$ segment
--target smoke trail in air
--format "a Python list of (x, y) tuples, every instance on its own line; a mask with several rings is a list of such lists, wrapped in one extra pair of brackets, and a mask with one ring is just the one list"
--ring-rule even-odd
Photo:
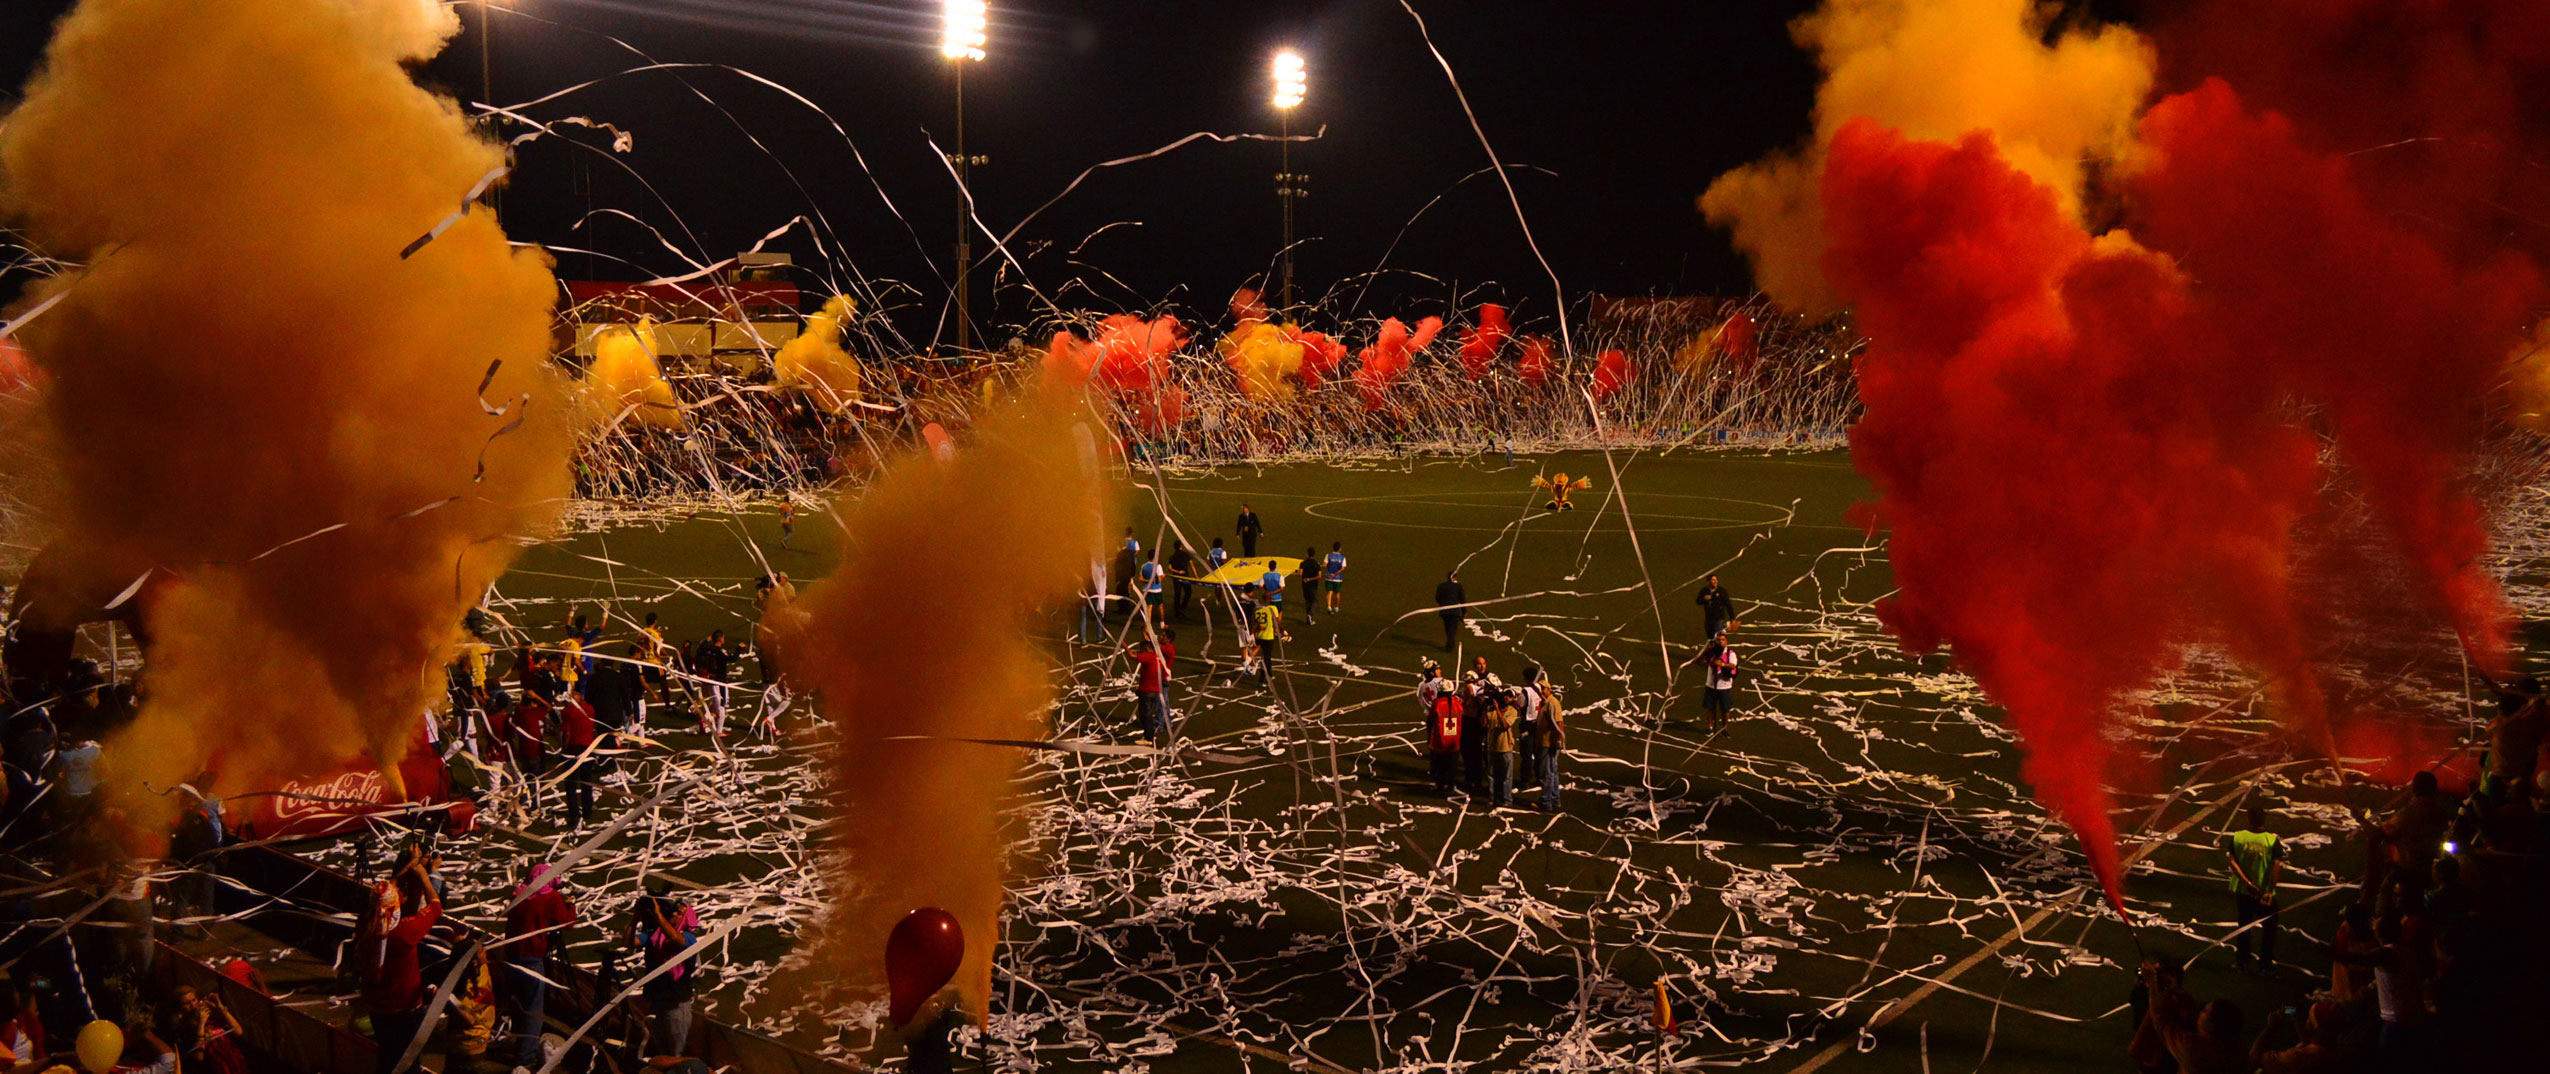
[(2077, 27), (2048, 34), (2053, 8), (2033, 0), (1829, 0), (1821, 10), (1797, 20), (1791, 30), (1801, 45), (1815, 52), (1828, 77), (1818, 93), (1812, 143), (1718, 177), (1700, 200), (1710, 220), (1733, 229), (1736, 244), (1753, 259), (1759, 285), (1784, 305), (1815, 313), (1837, 305), (1818, 264), (1825, 240), (1818, 186), (1828, 143), (1852, 119), (1869, 119), (1918, 139), (1952, 139), (1978, 129), (1994, 133), (2004, 154), (2020, 171), (2052, 187), (2066, 206), (2078, 206), (2091, 160), (2117, 158), (2130, 141), (2133, 117), (2152, 85), (2150, 50), (2140, 37), (2122, 28)]
[(983, 1015), (1007, 862), (1000, 809), (1015, 793), (1021, 758), (1012, 750), (951, 739), (1039, 739), (1053, 693), (1049, 660), (1030, 636), (1041, 615), (1083, 587), (1110, 523), (1081, 395), (1062, 379), (1049, 377), (1033, 398), (1007, 402), (978, 420), (967, 441), (944, 463), (923, 450), (903, 455), (855, 501), (841, 505), (850, 559), (837, 575), (808, 589), (795, 604), (805, 623), (788, 645), (792, 680), (813, 689), (839, 737), (835, 799), (842, 816), (834, 915), (823, 931), (824, 956), (816, 960), (854, 990), (883, 985), (882, 947), (895, 921), (916, 907), (937, 906), (961, 920), (969, 950), (957, 977), (970, 1012)]
[[(2322, 510), (2330, 484), (2360, 490), (2388, 531), (2393, 564), (2368, 555), (2333, 582), (2339, 592), (2400, 573), (2483, 670), (2504, 665), (2508, 610), (2485, 566), (2489, 533), (2462, 476), (2481, 430), (2480, 406), (2548, 288), (2522, 247), (2482, 236), (2506, 167), (2500, 148), (2420, 160), (2362, 159), (2348, 139), (2454, 114), (2454, 129), (2498, 147), (2538, 144), (2509, 95), (2541, 80), (2550, 12), (2509, 2), (2430, 7), (2369, 2), (2272, 5), (2289, 32), (2259, 35), (2229, 4), (2199, 5), (2163, 41), (2201, 43), (2227, 19), (2242, 26), (2232, 78), (2251, 70), (2304, 107), (2295, 117), (2252, 108), (2233, 81), (2195, 79), (2139, 116), (2139, 142), (2117, 142), (2113, 89), (2138, 106), (2145, 46), (2123, 29), (2072, 28), (2045, 50), (2029, 6), (1968, 0), (1913, 11), (1845, 0), (1805, 24), (1831, 68), (1812, 152), (1721, 181), (1710, 209), (1760, 238), (1812, 215), (1813, 278), (1800, 282), (1799, 248), (1752, 242), (1768, 282), (1850, 304), (1869, 343), (1857, 366), (1867, 416), (1852, 432), (1854, 460), (1879, 491), (1866, 520), (1887, 530), (1899, 596), (1880, 611), (1911, 650), (1951, 646), (2022, 731), (2030, 782), (2082, 839), (2113, 899), (2118, 882), (2106, 791), (2107, 725), (2123, 695), (2176, 664), (2183, 642), (2218, 639), (2259, 670), (2306, 749), (2378, 737), (2350, 733), (2351, 712), (2329, 712), (2307, 611), (2338, 597), (2297, 583), (2299, 528)], [(2054, 82), (2097, 89), (2098, 109), (2063, 111), (2078, 123), (2013, 127), (2059, 101), (1971, 97), (1880, 74), (1924, 69), (1951, 83), (2008, 59), (2011, 40), (2051, 79), (2068, 45), (2110, 77)], [(1812, 205), (1719, 197), (1784, 168), (1820, 172)], [(2112, 190), (2085, 189), (2083, 165), (2046, 150), (2067, 143), (2113, 174)], [(2084, 195), (2108, 200), (2122, 227), (2099, 235), (2085, 221)], [(2405, 21), (2419, 34), (2346, 49), (2367, 26), (2398, 31)], [(1862, 69), (1868, 57), (1923, 57), (1923, 67)], [(2483, 29), (2529, 45), (2479, 46)], [(2493, 161), (2501, 174), (2475, 179), (2463, 169)], [(1928, 20), (1970, 19), (1952, 34)], [(2470, 115), (2501, 121), (2474, 132)]]
[(569, 488), (566, 389), (546, 361), (554, 284), (540, 253), (511, 251), (491, 214), (473, 210), (401, 258), (503, 160), (500, 148), (476, 138), (454, 104), (417, 87), (406, 64), (432, 53), (457, 25), (449, 11), (424, 0), (85, 0), (61, 23), (40, 70), (0, 137), (6, 204), (46, 253), (87, 266), (34, 289), (64, 299), (23, 331), (27, 352), (48, 379), (39, 418), (11, 433), (46, 456), (55, 476), (40, 489), (43, 534), (102, 563), (149, 566), (169, 580), (147, 617), (156, 641), (141, 719), (107, 753), (118, 785), (172, 783), (217, 757), (227, 789), (265, 786), (370, 753), (386, 765), (406, 750), (461, 616), (516, 553), (510, 538), (547, 526)]

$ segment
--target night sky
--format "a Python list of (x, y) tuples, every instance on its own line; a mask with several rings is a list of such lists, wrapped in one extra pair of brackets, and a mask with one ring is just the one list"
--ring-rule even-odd
[[(696, 256), (726, 257), (798, 213), (822, 213), (863, 278), (909, 283), (897, 324), (916, 338), (932, 335), (955, 226), (955, 190), (924, 139), (953, 135), (950, 63), (938, 54), (936, 0), (499, 0), (492, 46), (494, 98), (516, 103), (648, 62), (611, 37), (658, 61), (740, 66), (800, 92), (841, 124), (874, 173), (873, 182), (823, 118), (764, 85), (708, 68), (623, 76), (530, 111), (543, 120), (586, 115), (633, 134), (635, 151), (618, 156), (543, 139), (524, 148), (502, 209), (515, 237), (600, 251), (635, 263), (562, 256), (562, 277), (636, 278), (686, 267), (639, 224), (611, 216), (575, 230), (586, 206), (630, 212)], [(1273, 133), (1279, 119), (1268, 103), (1268, 57), (1287, 44), (1308, 57), (1311, 95), (1293, 117), (1297, 134), (1326, 125), (1325, 139), (1295, 148), (1295, 167), (1313, 177), (1300, 211), (1298, 271), (1306, 298), (1344, 282), (1330, 308), (1354, 317), (1443, 312), (1458, 288), (1466, 301), (1507, 300), (1527, 323), (1549, 317), (1553, 296), (1516, 223), (1448, 82), (1397, 0), (1232, 4), (1151, 0), (1010, 0), (994, 3), (989, 58), (966, 72), (967, 149), (992, 159), (973, 176), (983, 218), (1004, 231), (1092, 163), (1151, 150), (1191, 132)], [(1419, 0), (1417, 4), (1513, 178), (1541, 245), (1570, 295), (1728, 293), (1750, 289), (1745, 265), (1693, 206), (1711, 177), (1804, 135), (1817, 71), (1785, 31), (1808, 2), (1611, 0), (1601, 3)], [(1200, 310), (1217, 320), (1230, 290), (1262, 280), (1281, 242), (1272, 143), (1193, 144), (1159, 159), (1101, 171), (1023, 232), (1016, 248), (1036, 285), (1067, 310)], [(21, 84), (64, 0), (33, 0), (0, 13), (0, 82)], [(478, 10), (464, 4), (465, 31), (422, 77), (470, 99), (479, 95)], [(1009, 289), (996, 314), (1005, 323), (1036, 315), (1026, 293)], [(815, 261), (802, 233), (773, 247)], [(567, 127), (590, 145), (608, 147), (608, 135)]]

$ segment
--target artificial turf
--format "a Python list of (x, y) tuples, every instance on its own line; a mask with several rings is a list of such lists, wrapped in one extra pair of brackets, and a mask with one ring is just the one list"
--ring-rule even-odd
[[(1866, 488), (1839, 453), (1621, 453), (1385, 459), (1131, 473), (1125, 509), (1144, 544), (1226, 538), (1242, 501), (1264, 519), (1263, 555), (1343, 544), (1352, 561), (1342, 615), (1292, 619), (1287, 671), (1272, 692), (1237, 678), (1228, 619), (1177, 621), (1184, 666), (1171, 694), (1184, 737), (1248, 763), (1045, 754), (1024, 758), (1019, 832), (1038, 849), (1013, 894), (990, 1054), (1066, 1069), (1143, 1064), (1154, 1070), (1274, 1069), (1281, 1055), (1344, 1068), (1604, 1069), (1653, 1062), (1650, 983), (1663, 977), (1682, 1007), (1674, 1060), (1786, 1070), (2026, 1069), (2121, 1062), (2130, 971), (2143, 952), (2186, 961), (2196, 993), (2237, 998), (2256, 1016), (2299, 999), (2305, 980), (2235, 974), (2217, 940), (2229, 923), (2214, 839), (2244, 794), (2271, 790), (2291, 851), (2284, 955), (2314, 973), (2353, 864), (2340, 808), (2381, 799), (2287, 763), (2242, 680), (2203, 667), (2164, 684), (2127, 729), (2117, 819), (2136, 862), (2130, 931), (2093, 895), (2075, 843), (2027, 797), (2015, 743), (1989, 702), (1941, 656), (1909, 660), (1878, 629), (1869, 604), (1890, 589), (1882, 547), (1845, 518)], [(530, 549), (501, 587), (510, 619), (552, 633), (577, 599), (661, 614), (674, 638), (750, 635), (751, 579), (765, 568), (818, 578), (842, 553), (818, 512), (801, 512), (793, 549), (781, 549), (775, 511), (618, 514), (605, 526)], [(659, 859), (705, 831), (757, 837), (674, 868), (722, 894), (703, 911), (767, 915), (739, 936), (710, 1007), (822, 1044), (836, 1018), (754, 989), (806, 912), (805, 858), (770, 848), (820, 838), (807, 753), (794, 749), (728, 755), (660, 720), (670, 762), (720, 783), (725, 799), (671, 811), (646, 853)], [(1563, 689), (1573, 728), (1560, 815), (1433, 796), (1411, 689), (1421, 659), (1444, 659), (1433, 588), (1454, 567), (1479, 608), (1460, 650), (1508, 677), (1535, 662)], [(1056, 738), (1132, 740), (1128, 669), (1109, 646), (1074, 645), (1061, 612), (1047, 637), (1062, 688)], [(1714, 570), (1736, 596), (1745, 667), (1732, 726), (1712, 737), (1698, 727), (1697, 584)], [(1594, 480), (1570, 512), (1546, 513), (1531, 477), (1560, 471)], [(756, 820), (752, 796), (800, 798)]]

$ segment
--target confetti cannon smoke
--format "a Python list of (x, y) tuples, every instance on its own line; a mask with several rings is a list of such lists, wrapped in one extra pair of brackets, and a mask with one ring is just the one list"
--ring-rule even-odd
[(958, 740), (1037, 739), (1053, 694), (1049, 662), (1029, 635), (1040, 613), (1078, 592), (1108, 525), (1081, 392), (1051, 375), (1028, 399), (1006, 402), (979, 417), (968, 441), (943, 462), (925, 450), (904, 454), (844, 512), (849, 563), (795, 602), (806, 618), (788, 645), (792, 680), (813, 689), (839, 740), (835, 799), (842, 816), (832, 919), (825, 924), (817, 965), (836, 972), (838, 985), (863, 992), (884, 986), (883, 966), (875, 959), (896, 920), (918, 906), (941, 906), (960, 920), (968, 949), (957, 980), (969, 1012), (983, 1015), (1007, 862), (1001, 808), (1014, 795), (1021, 759), (1010, 749)]
[[(2176, 664), (2182, 642), (2217, 639), (2258, 670), (2306, 748), (2329, 751), (2334, 721), (2305, 630), (2324, 594), (2297, 586), (2298, 530), (2322, 505), (2322, 442), (2386, 527), (2412, 586), (2483, 670), (2504, 662), (2506, 604), (2487, 573), (2484, 516), (2459, 478), (2480, 428), (2478, 406), (2545, 289), (2532, 262), (2499, 246), (2407, 222), (2467, 213), (2459, 172), (2354, 162), (2347, 139), (2250, 106), (2231, 83), (2206, 79), (2142, 113), (2136, 145), (2114, 142), (2116, 101), (2139, 104), (2150, 51), (2118, 29), (2069, 28), (2045, 45), (2043, 16), (2016, 0), (1913, 6), (1839, 1), (1805, 24), (1830, 70), (1812, 154), (1720, 182), (1708, 207), (1733, 221), (1765, 264), (1811, 258), (1821, 275), (1784, 285), (1851, 304), (1871, 342), (1857, 366), (1868, 416), (1853, 431), (1854, 460), (1880, 493), (1866, 521), (1886, 528), (1900, 596), (1880, 612), (1913, 651), (1949, 644), (2021, 730), (2036, 791), (2079, 835), (2112, 901), (2119, 893), (2105, 776), (2112, 761), (2105, 731), (2124, 695)], [(2482, 3), (2424, 19), (2422, 41), (2345, 51), (2315, 32), (2247, 36), (2261, 50), (2323, 48), (2314, 61), (2255, 65), (2318, 84), (2294, 97), (2353, 101), (2335, 113), (2389, 113), (2413, 130), (2423, 114), (2520, 115), (2507, 98), (2543, 57), (2518, 47), (2464, 58), (2496, 78), (2390, 78), (2384, 67), (2457, 70), (2453, 64), (2367, 57), (2451, 57), (2480, 40), (2541, 41), (2542, 9)], [(1943, 91), (1907, 74), (2016, 65), (2074, 93), (2070, 109)], [(2070, 145), (2113, 168), (2124, 228), (2098, 234), (2083, 213), (2086, 169), (2047, 151)], [(1813, 233), (1787, 230), (1795, 201), (1734, 196), (1792, 165), (1814, 171)], [(2353, 15), (2283, 4), (2288, 20), (2325, 29)], [(2525, 143), (2510, 119), (2493, 144)]]
[[(453, 103), (417, 87), (404, 64), (431, 54), (457, 26), (448, 10), (421, 0), (86, 0), (61, 23), (42, 68), (0, 138), (7, 208), (46, 252), (85, 266), (36, 286), (30, 300), (62, 299), (25, 329), (27, 352), (50, 380), (36, 416), (10, 433), (53, 474), (36, 493), (43, 538), (151, 565), (170, 583), (151, 610), (150, 692), (139, 720), (110, 752), (126, 778), (167, 786), (220, 755), (225, 785), (240, 786), (327, 769), (368, 752), (391, 782), (463, 614), (515, 555), (510, 538), (547, 526), (568, 490), (571, 443), (563, 380), (546, 364), (554, 285), (541, 253), (511, 250), (490, 214), (453, 211), (502, 161), (500, 149), (475, 137)], [(448, 225), (403, 261), (400, 251), (441, 221)]]

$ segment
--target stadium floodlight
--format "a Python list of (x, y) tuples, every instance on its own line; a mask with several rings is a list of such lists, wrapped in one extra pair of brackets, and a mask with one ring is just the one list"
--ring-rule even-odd
[(945, 0), (942, 45), (942, 52), (945, 57), (956, 60), (981, 60), (985, 57), (984, 48), (987, 42), (988, 10), (986, 0)]
[(1306, 94), (1306, 68), (1304, 60), (1300, 54), (1290, 49), (1283, 49), (1276, 54), (1273, 61), (1272, 73), (1274, 89), (1272, 103), (1277, 109), (1289, 109), (1301, 104)]

